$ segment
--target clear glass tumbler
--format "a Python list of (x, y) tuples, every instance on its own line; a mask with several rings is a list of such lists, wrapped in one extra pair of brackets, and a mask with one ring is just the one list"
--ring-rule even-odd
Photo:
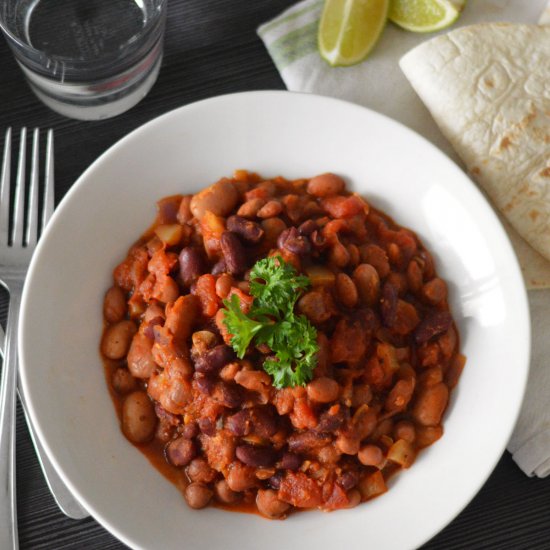
[(140, 101), (148, 92), (156, 80), (161, 65), (167, 0), (1, 0), (0, 5), (0, 26), (34, 93), (50, 108), (68, 117), (83, 120), (94, 120), (112, 117), (126, 111)]

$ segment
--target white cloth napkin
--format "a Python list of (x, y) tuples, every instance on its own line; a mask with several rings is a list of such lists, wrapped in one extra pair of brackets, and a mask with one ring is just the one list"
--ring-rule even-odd
[[(365, 63), (346, 68), (331, 68), (320, 57), (317, 50), (317, 27), (323, 4), (323, 0), (304, 0), (291, 7), (272, 20), (259, 27), (258, 32), (289, 90), (314, 93), (344, 99), (363, 105), (397, 120), (426, 137), (458, 163), (462, 164), (399, 68), (398, 61), (410, 49), (433, 36), (406, 32), (389, 23), (378, 44)], [(550, 473), (550, 374), (546, 359), (550, 354), (550, 340), (544, 332), (550, 318), (550, 290), (534, 290), (529, 292), (533, 340), (532, 359), (527, 390), (521, 413), (508, 447), (515, 461), (527, 475), (543, 477)], [(484, 0), (468, 3), (456, 27), (482, 22), (502, 21), (528, 23), (537, 23), (549, 0)]]

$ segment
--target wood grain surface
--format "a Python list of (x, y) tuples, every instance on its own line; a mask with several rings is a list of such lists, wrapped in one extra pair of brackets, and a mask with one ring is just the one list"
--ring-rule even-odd
[[(59, 116), (41, 104), (30, 91), (5, 41), (0, 38), (0, 133), (8, 126), (54, 128), (56, 137), (56, 203), (61, 199), (81, 173), (103, 152), (127, 133), (163, 113), (194, 101), (222, 94), (247, 90), (284, 89), (284, 85), (255, 31), (258, 25), (272, 18), (294, 2), (285, 0), (170, 0), (169, 5), (164, 59), (158, 81), (145, 99), (130, 111), (113, 119), (95, 122), (81, 122)], [(505, 452), (495, 470), (480, 492), (460, 515), (423, 548), (430, 549), (489, 548), (508, 549), (550, 549), (550, 479), (528, 479)], [(120, 549), (125, 547), (91, 518), (79, 521), (67, 519), (57, 508), (42, 477), (21, 411), (17, 412), (17, 481), (20, 548), (25, 549)], [(5, 325), (7, 306), (6, 293), (0, 293), (0, 321)], [(367, 526), (365, 530), (365, 549), (369, 548)]]

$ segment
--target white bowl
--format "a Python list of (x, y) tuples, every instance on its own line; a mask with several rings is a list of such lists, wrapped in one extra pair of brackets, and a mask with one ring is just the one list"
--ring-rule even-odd
[[(528, 371), (530, 340), (527, 301), (518, 265), (506, 235), (486, 200), (460, 169), (427, 141), (395, 122), (363, 108), (328, 98), (284, 92), (253, 92), (213, 98), (175, 110), (134, 131), (101, 156), (79, 179), (59, 206), (33, 258), (24, 293), (20, 326), (20, 373), (38, 434), (65, 481), (88, 511), (108, 530), (132, 548), (203, 549), (347, 548), (415, 548), (437, 533), (467, 505), (493, 470), (506, 445), (520, 407)], [(350, 185), (402, 225), (414, 229), (436, 257), (438, 272), (449, 281), (452, 310), (459, 328), (467, 364), (446, 416), (444, 438), (423, 452), (411, 469), (395, 477), (387, 494), (354, 509), (326, 514), (315, 512), (295, 514), (282, 522), (210, 508), (202, 511), (189, 510), (177, 488), (168, 481), (122, 436), (107, 388), (98, 349), (102, 328), (102, 297), (111, 282), (112, 270), (155, 217), (155, 201), (165, 195), (194, 192), (238, 168), (256, 171), (265, 176), (306, 177), (331, 170), (344, 176)]]

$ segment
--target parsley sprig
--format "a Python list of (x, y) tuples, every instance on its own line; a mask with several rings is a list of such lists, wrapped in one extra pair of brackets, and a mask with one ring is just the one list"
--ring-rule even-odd
[(263, 369), (272, 376), (273, 384), (276, 388), (292, 387), (305, 384), (312, 379), (318, 350), (316, 330), (305, 316), (295, 314), (294, 309), (297, 300), (310, 283), (308, 278), (298, 274), (294, 268), (280, 257), (269, 257), (256, 262), (250, 274), (250, 294), (255, 298), (247, 315), (241, 309), (238, 296), (234, 293), (229, 300), (224, 300), (225, 310), (224, 324), (232, 335), (231, 343), (239, 358), (243, 358), (252, 342), (257, 345), (266, 344), (272, 351), (275, 356), (264, 360)]

